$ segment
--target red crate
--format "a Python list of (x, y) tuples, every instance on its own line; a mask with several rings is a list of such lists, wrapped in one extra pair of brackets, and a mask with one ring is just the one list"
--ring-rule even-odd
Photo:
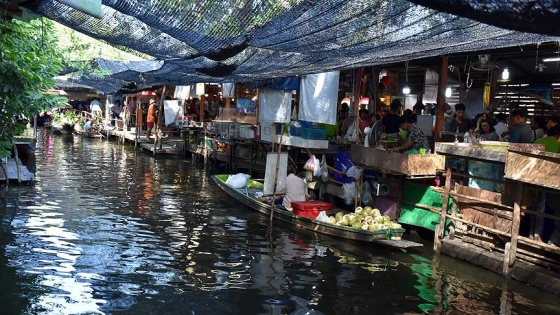
[(322, 201), (299, 201), (297, 202), (291, 202), (292, 209), (294, 214), (312, 219), (316, 219), (321, 211), (327, 211), (332, 208), (332, 204)]

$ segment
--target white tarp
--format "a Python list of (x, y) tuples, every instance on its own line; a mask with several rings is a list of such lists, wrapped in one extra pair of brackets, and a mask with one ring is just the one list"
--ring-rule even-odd
[[(276, 193), (284, 193), (286, 188), (287, 167), (288, 155), (286, 152), (281, 152), (279, 157), (278, 153), (271, 152), (267, 153), (266, 164), (265, 177), (263, 191), (264, 195), (272, 195), (274, 192), (274, 185), (276, 182)], [(279, 163), (277, 166), (277, 161)]]
[(164, 118), (165, 126), (169, 126), (171, 124), (177, 123), (177, 120), (179, 116), (183, 116), (183, 110), (182, 106), (179, 105), (179, 100), (165, 100), (164, 103)]
[(259, 89), (259, 121), (263, 122), (267, 122), (290, 123), (292, 91), (286, 91), (270, 89)]
[(172, 98), (178, 99), (185, 100), (189, 98), (191, 90), (191, 86), (176, 86), (175, 88), (174, 97)]
[(324, 73), (307, 75), (300, 80), (299, 119), (312, 122), (331, 124), (336, 124), (336, 116), (338, 96), (339, 80), (339, 72), (328, 72)]
[(236, 98), (235, 91), (235, 83), (222, 83), (222, 97), (225, 98)]

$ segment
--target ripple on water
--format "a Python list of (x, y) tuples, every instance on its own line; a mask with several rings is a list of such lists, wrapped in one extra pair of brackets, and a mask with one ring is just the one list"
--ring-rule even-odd
[(142, 314), (376, 314), (430, 313), (466, 311), (470, 313), (498, 313), (503, 309), (511, 310), (511, 314), (555, 314), (560, 310), (559, 299), (511, 281), (505, 282), (498, 276), (457, 261), (433, 263), (432, 253), (411, 251), (406, 253), (369, 246), (297, 231), (289, 225), (274, 221), (271, 229), (268, 217), (243, 208), (210, 183), (202, 165), (177, 158), (156, 158), (113, 142), (55, 137), (46, 133), (40, 135), (37, 145), (37, 182), (34, 187), (9, 192), (3, 217), (0, 250), (6, 263), (0, 265), (2, 277), (0, 301), (8, 314), (111, 314), (115, 313)]

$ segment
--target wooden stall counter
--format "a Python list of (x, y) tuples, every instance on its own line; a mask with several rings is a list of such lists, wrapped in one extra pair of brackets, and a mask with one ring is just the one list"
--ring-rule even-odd
[(545, 152), (544, 148), (522, 147), (513, 147), (508, 148), (506, 155), (505, 170), (505, 177), (509, 179), (518, 181), (529, 184), (536, 185), (556, 190), (560, 190), (560, 154), (557, 153)]
[(437, 171), (444, 169), (445, 163), (445, 158), (443, 155), (433, 154), (424, 155), (416, 154), (406, 154), (394, 152), (390, 152), (383, 150), (354, 144), (351, 147), (351, 161), (358, 166), (370, 169), (377, 169), (386, 172), (390, 172), (405, 175), (409, 177), (417, 177), (436, 176)]

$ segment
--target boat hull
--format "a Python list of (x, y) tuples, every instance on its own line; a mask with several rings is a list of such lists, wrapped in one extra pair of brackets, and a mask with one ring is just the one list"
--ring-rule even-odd
[[(281, 220), (299, 228), (335, 237), (358, 241), (382, 244), (394, 247), (406, 248), (411, 247), (422, 246), (422, 244), (403, 240), (394, 240), (394, 238), (401, 238), (405, 229), (380, 230), (375, 232), (371, 232), (333, 224), (311, 219), (297, 215), (289, 211), (275, 207), (270, 204), (262, 202), (252, 196), (248, 193), (231, 187), (225, 183), (228, 175), (213, 175), (212, 179), (220, 188), (237, 201), (250, 208), (270, 216), (271, 212), (274, 219)], [(331, 210), (332, 213), (337, 210)]]

